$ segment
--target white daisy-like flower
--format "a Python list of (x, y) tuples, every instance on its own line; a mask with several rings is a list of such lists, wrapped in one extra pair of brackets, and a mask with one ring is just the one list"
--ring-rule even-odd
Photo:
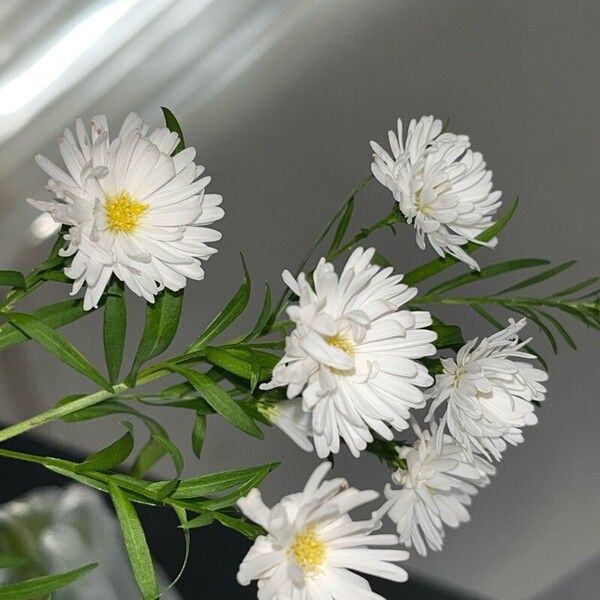
[(435, 426), (431, 431), (422, 432), (417, 428), (418, 438), (414, 445), (397, 448), (399, 456), (406, 461), (406, 469), (398, 469), (392, 476), (392, 481), (402, 489), (395, 489), (387, 483), (384, 493), (388, 501), (383, 509), (395, 523), (402, 543), (409, 547), (414, 546), (417, 552), (423, 556), (427, 555), (427, 546), (435, 551), (441, 550), (444, 538), (444, 526), (457, 527), (462, 523), (469, 521), (470, 517), (466, 507), (471, 504), (471, 496), (477, 493), (477, 488), (488, 484), (490, 475), (495, 474), (495, 468), (482, 457), (475, 455), (472, 463), (463, 450), (449, 435), (436, 436)]
[(442, 359), (443, 373), (436, 376), (436, 383), (429, 396), (433, 399), (427, 419), (431, 419), (434, 412), (440, 405), (447, 403), (447, 408), (442, 420), (455, 440), (463, 447), (469, 456), (475, 451), (499, 460), (508, 443), (515, 445), (523, 441), (521, 427), (537, 424), (533, 401), (541, 402), (545, 399), (546, 388), (540, 383), (548, 379), (547, 373), (523, 361), (534, 359), (533, 355), (521, 350), (530, 340), (519, 341), (518, 333), (526, 324), (526, 318), (516, 322), (511, 319), (508, 327), (486, 338), (470, 340), (459, 350), (455, 359), (447, 358)]
[(423, 392), (418, 388), (430, 386), (433, 381), (426, 368), (416, 360), (434, 354), (436, 334), (425, 328), (432, 323), (429, 312), (398, 310), (416, 295), (417, 290), (401, 283), (402, 275), (392, 275), (392, 267), (382, 269), (371, 262), (375, 249), (353, 251), (340, 276), (335, 271), (333, 266), (322, 258), (314, 272), (314, 290), (302, 273), (296, 281), (288, 271), (283, 273), (284, 280), (299, 298), (299, 304), (288, 308), (288, 315), (297, 327), (286, 339), (286, 353), (273, 371), (272, 380), (261, 389), (287, 386), (287, 395), (290, 399), (302, 394), (304, 410), (312, 414), (312, 432), (317, 453), (321, 458), (339, 451), (341, 437), (345, 442), (356, 457), (373, 438), (371, 429), (387, 440), (393, 439), (392, 428), (399, 431), (407, 428), (411, 409), (422, 408), (424, 404)]
[(372, 172), (378, 181), (391, 190), (406, 220), (415, 226), (417, 243), (421, 249), (425, 248), (425, 237), (440, 256), (451, 255), (474, 269), (479, 269), (477, 262), (460, 247), (471, 241), (493, 248), (497, 242), (496, 238), (484, 243), (475, 238), (492, 224), (492, 216), (500, 206), (501, 191), (492, 191), (492, 172), (488, 170), (481, 154), (471, 150), (468, 136), (442, 133), (442, 122), (429, 115), (417, 120), (411, 120), (405, 142), (403, 136), (403, 124), (399, 118), (397, 132), (388, 131), (391, 155), (375, 142), (371, 142), (373, 153)]
[(301, 492), (286, 496), (270, 510), (265, 505), (257, 488), (237, 503), (246, 516), (266, 529), (266, 535), (259, 536), (241, 564), (237, 575), (240, 585), (249, 585), (252, 580), (258, 580), (258, 600), (383, 600), (381, 596), (372, 592), (369, 583), (354, 571), (403, 583), (408, 577), (406, 571), (394, 563), (408, 559), (408, 553), (402, 550), (378, 548), (398, 544), (398, 536), (387, 534), (372, 534), (382, 525), (377, 514), (365, 521), (353, 521), (348, 514), (352, 510), (377, 498), (379, 493), (372, 491), (360, 491), (349, 486), (344, 479), (323, 480), (332, 465), (326, 462), (317, 467)]
[(273, 402), (261, 400), (257, 404), (257, 410), (275, 426), (291, 438), (299, 447), (308, 452), (313, 451), (313, 445), (310, 439), (312, 436), (312, 426), (310, 413), (304, 412), (300, 399), (290, 399), (277, 402)]
[(56, 196), (52, 201), (29, 200), (36, 208), (50, 213), (56, 222), (69, 226), (65, 239), (68, 243), (61, 256), (74, 256), (71, 263), (65, 270), (65, 275), (74, 280), (73, 295), (86, 285), (84, 308), (88, 310), (97, 305), (113, 273), (134, 292), (151, 303), (159, 291), (165, 288), (176, 291), (184, 287), (188, 278), (199, 280), (205, 276), (200, 261), (205, 260), (217, 251), (206, 244), (220, 239), (221, 234), (207, 226), (222, 218), (221, 196), (204, 192), (211, 178), (199, 178), (205, 169), (193, 163), (197, 151), (191, 147), (171, 156), (179, 141), (179, 136), (163, 126), (149, 133), (148, 128), (136, 114), (131, 113), (125, 120), (118, 135), (111, 141), (106, 116), (100, 115), (92, 119), (90, 137), (81, 119), (76, 120), (76, 137), (66, 128), (58, 144), (66, 168), (66, 172), (43, 156), (36, 156), (37, 163), (50, 177), (47, 188)]

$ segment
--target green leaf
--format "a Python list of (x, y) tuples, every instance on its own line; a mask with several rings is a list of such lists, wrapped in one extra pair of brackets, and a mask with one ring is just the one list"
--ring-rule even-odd
[(182, 565), (177, 575), (167, 588), (167, 590), (172, 589), (178, 582), (181, 578), (184, 572), (188, 562), (190, 553), (190, 546), (191, 544), (190, 533), (187, 527), (189, 523), (187, 516), (186, 510), (178, 507), (173, 507), (174, 511), (180, 523), (180, 527), (183, 529), (185, 547), (184, 558), (182, 562)]
[(5, 270), (0, 270), (0, 285), (20, 289), (24, 289), (27, 287), (25, 278), (23, 274), (17, 271)]
[(142, 336), (131, 371), (128, 377), (129, 383), (133, 384), (136, 380), (139, 369), (145, 362), (163, 353), (169, 346), (173, 340), (177, 331), (181, 313), (183, 300), (183, 289), (175, 293), (166, 289), (158, 295), (154, 304), (147, 304), (145, 322)]
[(233, 425), (248, 434), (261, 439), (265, 436), (254, 422), (234, 400), (218, 385), (210, 378), (204, 374), (182, 367), (174, 365), (169, 365), (170, 369), (186, 378), (202, 396), (214, 410), (220, 414)]
[(207, 424), (206, 415), (198, 413), (195, 419), (192, 431), (192, 448), (195, 455), (199, 458), (201, 453), (204, 442), (206, 431)]
[(527, 268), (548, 264), (550, 261), (543, 259), (518, 259), (503, 262), (483, 268), (479, 271), (471, 272), (462, 274), (432, 288), (428, 291), (426, 295), (435, 295), (472, 283), (485, 279), (493, 277), (517, 270)]
[[(242, 469), (230, 470), (202, 475), (197, 477), (182, 480), (177, 490), (173, 495), (173, 499), (184, 499), (204, 497), (225, 491), (229, 489), (243, 485), (253, 478), (257, 473), (262, 472), (266, 466), (271, 473), (280, 463), (269, 463), (266, 465), (255, 466)], [(163, 482), (158, 482), (152, 486), (160, 486)]]
[(386, 268), (392, 266), (392, 263), (382, 255), (380, 253), (376, 252), (372, 258), (372, 262), (377, 265)]
[(436, 332), (438, 336), (436, 341), (434, 343), (438, 349), (443, 349), (448, 348), (457, 349), (464, 344), (464, 341), (460, 327), (452, 325), (438, 324), (434, 324), (430, 328), (431, 330)]
[(165, 107), (161, 107), (167, 128), (172, 132), (176, 132), (179, 137), (179, 142), (171, 155), (174, 155), (185, 149), (185, 142), (183, 132), (181, 127), (178, 121), (174, 115), (171, 110)]
[(214, 515), (215, 519), (223, 525), (242, 534), (249, 539), (254, 540), (260, 535), (264, 534), (263, 528), (257, 525), (248, 522), (242, 519), (221, 513), (215, 511)]
[(587, 279), (577, 284), (562, 290), (556, 293), (552, 294), (552, 297), (556, 297), (567, 296), (574, 293), (586, 288), (596, 283), (600, 278), (600, 277), (596, 276)]
[(198, 506), (209, 510), (214, 511), (232, 506), (242, 497), (246, 496), (251, 490), (258, 487), (270, 472), (271, 470), (269, 465), (266, 465), (261, 468), (235, 491), (223, 497), (205, 501), (199, 503)]
[(105, 471), (113, 469), (122, 463), (131, 454), (134, 445), (133, 430), (131, 423), (125, 422), (123, 424), (127, 430), (123, 436), (107, 447), (91, 455), (76, 467), (75, 471), (79, 473), (84, 473), (88, 471)]
[(199, 528), (210, 525), (214, 520), (214, 515), (212, 511), (207, 511), (181, 525), (181, 529), (192, 529)]
[(22, 331), (29, 337), (37, 342), (60, 360), (75, 370), (84, 375), (105, 389), (111, 390), (110, 384), (82, 354), (69, 342), (46, 324), (30, 314), (22, 313), (6, 313), (5, 317), (16, 327)]
[(157, 583), (151, 556), (143, 529), (133, 505), (120, 488), (113, 483), (109, 483), (109, 489), (120, 526), (134, 576), (144, 600), (154, 600), (159, 594)]
[(539, 283), (556, 275), (574, 265), (577, 261), (568, 261), (550, 269), (546, 270), (520, 282), (500, 291), (497, 295), (505, 294), (517, 290)]
[(259, 363), (261, 368), (259, 377), (259, 381), (263, 381), (270, 378), (272, 370), (279, 361), (279, 357), (268, 353), (252, 349), (241, 348), (206, 347), (206, 359), (212, 364), (230, 373), (251, 381), (253, 377), (253, 373), (252, 360)]
[(251, 340), (261, 334), (267, 325), (270, 315), (272, 298), (270, 288), (268, 283), (266, 283), (263, 304), (257, 321), (254, 327), (248, 335), (244, 337), (244, 341)]
[(0, 568), (16, 568), (21, 567), (28, 563), (29, 563), (29, 559), (24, 557), (8, 555), (6, 554), (0, 554)]
[(351, 220), (354, 208), (355, 200), (353, 196), (348, 202), (341, 217), (335, 232), (334, 236), (327, 254), (328, 257), (337, 250), (341, 244), (343, 240)]
[[(34, 311), (30, 314), (52, 329), (57, 329), (80, 318), (92, 313), (94, 311), (84, 311), (82, 299), (64, 301), (49, 305)], [(26, 334), (8, 322), (0, 327), (0, 350), (5, 348), (30, 339)]]
[(104, 322), (103, 327), (105, 356), (110, 381), (113, 385), (117, 383), (122, 363), (127, 324), (126, 305), (123, 291), (124, 285), (118, 279), (114, 278), (109, 287), (104, 310)]
[(97, 562), (80, 568), (65, 572), (60, 574), (44, 576), (5, 586), (0, 587), (0, 600), (28, 600), (49, 594), (74, 582), (92, 571), (97, 566)]
[(577, 349), (576, 345), (574, 341), (570, 335), (561, 323), (552, 315), (542, 310), (538, 310), (538, 312), (554, 325), (558, 332), (565, 341), (573, 350)]
[(190, 353), (201, 349), (216, 336), (227, 328), (245, 309), (249, 301), (251, 288), (249, 274), (244, 260), (242, 255), (243, 273), (243, 282), (241, 286), (223, 310), (210, 324), (206, 329), (191, 345), (186, 352)]
[[(403, 283), (410, 285), (414, 285), (454, 265), (460, 261), (449, 255), (444, 258), (439, 258), (424, 264), (406, 274), (403, 279)], [(491, 226), (479, 235), (476, 239), (486, 242), (489, 241), (498, 235), (508, 223), (514, 214), (518, 205), (518, 197), (495, 224)], [(461, 248), (468, 254), (472, 254), (482, 246), (473, 242), (470, 242)]]

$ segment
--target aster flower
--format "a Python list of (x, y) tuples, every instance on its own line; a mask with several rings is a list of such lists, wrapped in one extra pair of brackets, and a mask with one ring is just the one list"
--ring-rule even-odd
[(437, 334), (425, 328), (432, 323), (429, 312), (398, 310), (416, 295), (417, 290), (401, 283), (402, 275), (392, 275), (392, 267), (382, 269), (370, 262), (376, 250), (359, 248), (353, 252), (340, 275), (336, 274), (333, 266), (322, 258), (314, 272), (314, 290), (302, 273), (296, 281), (287, 270), (283, 275), (284, 280), (299, 298), (299, 304), (288, 308), (288, 315), (297, 326), (286, 340), (285, 354), (273, 371), (272, 380), (261, 389), (287, 386), (287, 395), (290, 399), (302, 394), (303, 409), (312, 414), (312, 432), (317, 453), (321, 458), (339, 451), (341, 437), (345, 442), (356, 457), (373, 438), (371, 429), (387, 440), (393, 439), (392, 428), (399, 431), (407, 428), (410, 410), (424, 407), (424, 398), (420, 387), (430, 386), (433, 381), (426, 368), (416, 360), (436, 353), (433, 344)]
[(29, 200), (36, 208), (50, 213), (56, 222), (70, 226), (65, 238), (69, 244), (59, 254), (73, 257), (71, 264), (65, 269), (65, 275), (74, 280), (73, 295), (86, 285), (84, 309), (96, 307), (112, 275), (123, 281), (133, 292), (152, 303), (157, 293), (164, 288), (175, 291), (185, 287), (187, 278), (199, 280), (205, 276), (201, 263), (217, 251), (206, 244), (220, 239), (221, 234), (207, 226), (222, 218), (221, 196), (204, 193), (210, 177), (199, 178), (205, 169), (193, 163), (197, 151), (191, 147), (171, 156), (179, 141), (177, 134), (161, 127), (149, 133), (148, 128), (136, 114), (131, 113), (125, 120), (118, 135), (111, 141), (106, 117), (102, 114), (92, 119), (90, 137), (81, 119), (76, 120), (76, 137), (66, 128), (58, 144), (66, 168), (66, 172), (43, 156), (36, 156), (37, 163), (50, 177), (47, 187), (56, 198), (50, 201)]
[(408, 559), (408, 552), (400, 550), (376, 548), (398, 544), (398, 536), (387, 534), (372, 534), (382, 525), (376, 514), (369, 520), (353, 521), (348, 514), (352, 510), (377, 498), (379, 493), (372, 491), (360, 491), (349, 486), (344, 479), (323, 480), (332, 464), (324, 462), (313, 472), (302, 492), (286, 496), (270, 510), (263, 502), (259, 490), (255, 489), (237, 503), (246, 516), (266, 529), (266, 535), (259, 536), (241, 564), (237, 575), (240, 585), (249, 585), (252, 580), (258, 580), (258, 600), (314, 600), (324, 598), (335, 600), (383, 600), (380, 596), (372, 592), (368, 582), (353, 571), (401, 582), (408, 580), (406, 570), (392, 563)]
[(521, 350), (530, 340), (519, 341), (518, 333), (526, 324), (526, 318), (516, 322), (511, 319), (508, 327), (480, 341), (474, 339), (468, 342), (458, 351), (456, 359), (448, 358), (442, 359), (443, 373), (436, 376), (436, 383), (430, 394), (433, 399), (427, 419), (431, 419), (435, 410), (446, 402), (447, 408), (442, 421), (446, 422), (450, 434), (465, 450), (469, 456), (475, 451), (499, 460), (508, 443), (515, 445), (523, 441), (521, 427), (537, 424), (533, 402), (544, 401), (546, 389), (541, 382), (547, 380), (547, 373), (523, 361), (534, 359), (533, 355)]
[(417, 243), (421, 249), (425, 248), (425, 237), (441, 258), (448, 254), (467, 264), (471, 269), (478, 269), (477, 262), (460, 247), (471, 241), (491, 248), (497, 244), (496, 238), (486, 242), (479, 241), (475, 238), (492, 224), (492, 216), (500, 206), (501, 191), (492, 191), (492, 172), (488, 170), (481, 154), (471, 150), (468, 136), (442, 133), (442, 122), (428, 115), (417, 121), (411, 120), (404, 142), (402, 121), (398, 118), (398, 130), (388, 132), (391, 155), (375, 142), (371, 142), (373, 153), (372, 172), (378, 181), (391, 190), (408, 223), (414, 224)]
[(396, 490), (388, 483), (383, 493), (388, 500), (382, 511), (387, 513), (396, 525), (401, 542), (408, 547), (414, 546), (417, 552), (423, 556), (427, 555), (427, 546), (436, 552), (442, 549), (444, 534), (444, 526), (456, 527), (470, 519), (467, 508), (471, 503), (471, 496), (477, 493), (477, 488), (488, 484), (490, 475), (495, 474), (495, 468), (482, 457), (475, 455), (472, 463), (463, 450), (449, 435), (441, 435), (434, 425), (431, 431), (422, 432), (416, 427), (418, 438), (414, 445), (397, 448), (399, 456), (406, 461), (406, 469), (398, 469), (392, 476), (392, 482), (402, 487)]
[(309, 438), (312, 436), (312, 428), (310, 414), (306, 412), (302, 409), (301, 401), (297, 399), (292, 399), (276, 402), (270, 402), (262, 400), (257, 404), (258, 411), (274, 425), (291, 438), (299, 447), (308, 452), (313, 451), (313, 445)]

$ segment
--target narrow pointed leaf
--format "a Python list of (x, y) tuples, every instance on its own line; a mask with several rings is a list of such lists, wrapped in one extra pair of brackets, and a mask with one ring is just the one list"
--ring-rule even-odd
[[(280, 463), (269, 463), (265, 465), (256, 466), (207, 474), (183, 480), (173, 496), (174, 499), (185, 499), (203, 497), (222, 492), (235, 487), (238, 487), (246, 483), (266, 467), (271, 473)], [(161, 486), (160, 482), (153, 485)]]
[(83, 577), (96, 568), (97, 563), (93, 563), (80, 568), (65, 572), (60, 574), (44, 576), (0, 587), (0, 600), (28, 600), (49, 594), (57, 590), (65, 587), (77, 580)]
[(517, 290), (539, 283), (556, 275), (574, 265), (577, 261), (569, 261), (547, 270), (502, 290), (497, 295), (505, 294)]
[(192, 432), (192, 448), (195, 455), (199, 458), (203, 447), (206, 431), (207, 422), (206, 415), (198, 413), (195, 418), (193, 427)]
[[(456, 264), (458, 260), (450, 256), (443, 258), (439, 258), (424, 264), (406, 274), (402, 281), (408, 285), (414, 285)], [(518, 205), (518, 198), (512, 204), (499, 219), (499, 220), (479, 235), (477, 239), (481, 241), (489, 241), (498, 235), (508, 223), (514, 214)], [(470, 241), (469, 243), (461, 247), (468, 254), (472, 254), (483, 246)]]
[(479, 271), (471, 272), (462, 274), (432, 288), (427, 293), (427, 295), (436, 295), (472, 283), (485, 279), (501, 275), (510, 272), (521, 269), (544, 265), (550, 262), (544, 259), (518, 259), (503, 262), (483, 268)]
[(215, 519), (224, 526), (236, 531), (251, 540), (255, 540), (260, 535), (264, 533), (264, 530), (259, 526), (241, 519), (219, 512), (215, 512), (214, 515)]
[(133, 450), (134, 442), (132, 425), (127, 422), (123, 423), (127, 430), (125, 434), (116, 441), (105, 448), (91, 455), (84, 461), (75, 468), (76, 472), (83, 473), (89, 471), (105, 471), (110, 470), (116, 467), (126, 460)]
[(146, 304), (146, 317), (142, 336), (128, 380), (133, 384), (136, 380), (139, 369), (145, 362), (159, 355), (167, 349), (173, 340), (177, 331), (183, 303), (184, 289), (174, 293), (166, 288), (156, 299), (155, 304)]
[(180, 140), (173, 152), (172, 155), (174, 155), (185, 149), (185, 142), (183, 132), (181, 127), (177, 119), (170, 109), (165, 107), (161, 107), (165, 121), (166, 126), (170, 131), (178, 134)]
[(6, 313), (6, 317), (10, 323), (22, 331), (29, 337), (37, 342), (60, 360), (75, 370), (84, 375), (105, 389), (111, 389), (110, 384), (97, 370), (73, 345), (43, 322), (28, 313)]
[(329, 256), (337, 250), (341, 244), (344, 238), (353, 214), (355, 200), (353, 196), (348, 202), (340, 219), (337, 227), (327, 255)]
[[(52, 329), (57, 329), (65, 325), (94, 312), (83, 310), (83, 302), (81, 299), (64, 301), (52, 304), (36, 310), (30, 314)], [(24, 332), (10, 323), (5, 323), (0, 328), (0, 350), (13, 345), (31, 339)]]
[(180, 523), (180, 526), (183, 531), (185, 548), (183, 562), (177, 575), (167, 588), (167, 590), (174, 588), (183, 575), (189, 560), (191, 541), (190, 533), (187, 526), (190, 522), (187, 517), (187, 513), (185, 509), (177, 507), (174, 507), (173, 509)]
[(565, 341), (573, 350), (578, 349), (574, 341), (570, 335), (561, 323), (554, 316), (549, 313), (545, 311), (539, 310), (539, 313), (543, 316), (554, 325), (558, 332)]
[(248, 434), (261, 439), (265, 436), (254, 422), (234, 400), (217, 384), (210, 378), (204, 374), (182, 367), (172, 365), (170, 368), (187, 379), (202, 396), (214, 410), (220, 414), (233, 425)]
[(223, 310), (210, 324), (206, 329), (192, 344), (186, 352), (193, 352), (201, 349), (216, 336), (227, 328), (245, 309), (249, 301), (251, 288), (249, 274), (245, 262), (242, 256), (243, 270), (243, 282), (241, 286)]
[(254, 327), (249, 334), (245, 336), (244, 341), (253, 339), (263, 332), (269, 320), (272, 300), (269, 284), (265, 284), (265, 290), (263, 304), (257, 321)]
[(134, 576), (144, 600), (153, 600), (158, 596), (159, 592), (151, 556), (143, 529), (133, 505), (120, 488), (113, 483), (109, 483), (109, 490), (121, 529), (127, 552)]
[(552, 295), (554, 297), (568, 296), (569, 295), (584, 289), (596, 283), (600, 278), (600, 277), (596, 276), (587, 279), (577, 284), (562, 290)]
[(214, 514), (208, 510), (207, 512), (203, 513), (181, 525), (181, 529), (192, 529), (199, 528), (210, 525), (214, 520)]
[(24, 289), (27, 287), (25, 278), (23, 274), (17, 271), (4, 270), (0, 270), (0, 285), (20, 289)]
[(122, 363), (127, 324), (126, 307), (122, 282), (115, 279), (109, 287), (104, 309), (104, 321), (103, 326), (104, 348), (109, 379), (112, 385), (117, 383)]

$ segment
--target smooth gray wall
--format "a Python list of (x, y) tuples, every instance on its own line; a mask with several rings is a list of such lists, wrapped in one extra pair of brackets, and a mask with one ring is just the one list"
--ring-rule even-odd
[[(268, 52), (200, 108), (191, 95), (172, 107), (182, 116), (188, 142), (195, 145), (213, 180), (212, 189), (223, 194), (226, 213), (218, 255), (207, 264), (207, 281), (188, 287), (181, 348), (239, 285), (239, 251), (243, 249), (257, 286), (265, 279), (277, 284), (281, 269), (295, 265), (327, 215), (333, 212), (350, 189), (369, 172), (371, 138), (383, 142), (398, 116), (408, 118), (431, 113), (451, 119), (451, 130), (470, 134), (474, 147), (483, 152), (507, 203), (518, 194), (522, 204), (495, 251), (482, 250), (478, 256), (483, 265), (513, 257), (545, 257), (557, 262), (578, 257), (579, 265), (561, 280), (565, 287), (579, 278), (598, 274), (598, 183), (600, 82), (599, 53), (600, 3), (591, 1), (370, 1), (332, 0), (312, 4)], [(550, 586), (600, 551), (600, 471), (598, 467), (598, 338), (577, 323), (571, 325), (579, 343), (578, 354), (563, 348), (556, 359), (541, 342), (550, 358), (550, 394), (540, 413), (540, 424), (527, 432), (523, 447), (508, 451), (492, 486), (475, 498), (472, 523), (448, 534), (445, 551), (427, 559), (411, 558), (411, 570), (496, 600), (529, 598)], [(3, 417), (26, 416), (81, 388), (82, 381), (31, 345), (13, 348), (0, 361)], [(296, 488), (316, 462), (273, 432), (267, 445), (245, 439), (221, 423), (211, 424), (202, 464), (198, 466), (188, 451), (188, 473), (277, 458), (287, 463), (265, 485), (269, 498)], [(417, 249), (408, 226), (394, 239), (387, 231), (373, 239), (401, 272), (433, 256)], [(39, 194), (44, 178), (29, 160), (0, 182), (3, 203), (21, 202), (26, 195)], [(95, 448), (118, 430), (94, 425), (50, 426), (44, 432), (64, 441), (77, 437), (82, 448)], [(356, 485), (381, 488), (387, 475), (372, 457), (359, 462), (345, 456), (337, 465)], [(373, 183), (360, 198), (358, 213), (362, 224), (372, 222), (389, 209), (390, 195)], [(67, 329), (87, 355), (100, 361), (103, 352), (89, 330), (101, 324), (98, 315)], [(140, 106), (120, 106), (121, 114), (135, 108), (158, 124), (158, 106), (172, 97), (172, 81), (151, 92)], [(86, 117), (94, 113), (142, 83), (134, 74), (89, 106)], [(463, 326), (466, 335), (486, 335), (491, 329), (471, 313), (456, 311), (443, 313)], [(172, 435), (186, 445), (191, 425), (188, 414), (165, 416)], [(35, 261), (31, 253), (10, 260), (23, 269)], [(42, 150), (56, 159), (58, 155), (54, 142)], [(3, 250), (13, 232), (2, 229)], [(258, 293), (247, 318), (257, 313)]]

